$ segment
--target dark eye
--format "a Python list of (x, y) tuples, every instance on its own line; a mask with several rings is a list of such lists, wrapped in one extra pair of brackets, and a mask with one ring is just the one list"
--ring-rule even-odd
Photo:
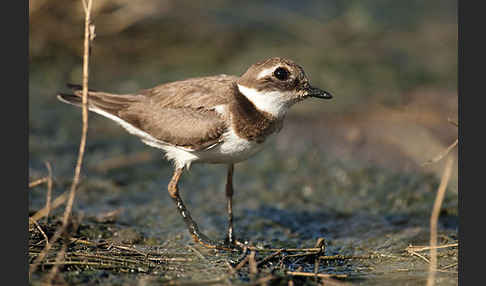
[(275, 77), (280, 80), (283, 81), (287, 80), (289, 76), (289, 71), (286, 69), (281, 67), (277, 67), (279, 68), (275, 69), (274, 74)]

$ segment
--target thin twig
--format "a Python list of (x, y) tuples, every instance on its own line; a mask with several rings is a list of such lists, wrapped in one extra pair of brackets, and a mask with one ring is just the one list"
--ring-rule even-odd
[(258, 270), (257, 265), (255, 258), (256, 253), (255, 251), (251, 251), (250, 253), (248, 262), (249, 266), (250, 273), (254, 278), (258, 274)]
[[(372, 255), (356, 256), (335, 255), (330, 255), (332, 256), (319, 256), (318, 258), (322, 260), (329, 260), (327, 261), (334, 260), (342, 260), (359, 259), (370, 259), (374, 257)], [(393, 256), (386, 256), (387, 257), (395, 257)], [(385, 255), (379, 255), (381, 256), (385, 256)]]
[(49, 244), (48, 238), (44, 231), (43, 231), (41, 227), (38, 223), (38, 222), (29, 217), (29, 221), (30, 221), (35, 225), (42, 235), (43, 236), (47, 246), (48, 243)]
[[(253, 246), (247, 246), (248, 249), (252, 251), (259, 252), (275, 252), (279, 251), (284, 252), (311, 252), (318, 253), (323, 249), (319, 248), (261, 248)], [(304, 254), (307, 255), (309, 254)]]
[[(34, 271), (35, 271), (42, 260), (44, 259), (51, 247), (66, 230), (71, 214), (77, 186), (79, 182), (80, 173), (83, 159), (86, 141), (88, 125), (88, 110), (87, 106), (88, 100), (88, 77), (90, 37), (91, 12), (92, 4), (92, 0), (88, 0), (85, 2), (82, 0), (85, 10), (85, 22), (84, 45), (83, 70), (83, 85), (82, 108), (82, 131), (80, 144), (74, 178), (68, 197), (61, 227), (57, 229), (53, 236), (51, 238), (51, 243), (47, 244), (40, 254), (29, 268), (29, 278)], [(49, 213), (47, 209), (45, 213)]]
[(245, 258), (232, 269), (236, 272), (244, 266), (249, 260), (249, 256), (245, 256)]
[(452, 149), (458, 144), (458, 138), (456, 138), (456, 140), (443, 151), (440, 153), (435, 157), (423, 163), (424, 166), (427, 165), (438, 162), (448, 154), (449, 154)]
[(424, 256), (416, 252), (412, 251), (408, 252), (412, 255), (414, 255), (422, 259), (427, 263), (430, 264), (430, 260), (428, 259)]
[(453, 160), (450, 156), (446, 163), (444, 171), (437, 193), (432, 212), (430, 219), (430, 258), (429, 273), (426, 286), (433, 286), (435, 282), (435, 276), (437, 268), (437, 224), (441, 206), (451, 173), (453, 164)]
[[(414, 251), (414, 252), (418, 252), (432, 249), (433, 247), (429, 246), (413, 246), (411, 245), (406, 248), (407, 252)], [(458, 247), (458, 243), (451, 243), (453, 244), (448, 244), (437, 246), (434, 247), (435, 249), (439, 249), (453, 247)]]
[[(326, 242), (324, 238), (318, 238), (318, 240), (316, 242), (315, 247), (318, 247), (322, 249), (322, 251), (321, 249), (322, 254), (326, 254), (325, 253)], [(320, 263), (320, 259), (316, 256), (314, 259), (314, 273), (317, 274), (319, 269)]]
[(83, 68), (83, 79), (82, 83), (83, 87), (82, 92), (82, 133), (75, 172), (69, 195), (68, 201), (67, 201), (63, 219), (63, 226), (65, 227), (71, 214), (73, 204), (78, 183), (79, 183), (80, 174), (84, 155), (88, 126), (88, 96), (89, 58), (90, 36), (91, 14), (92, 0), (87, 0), (87, 3), (83, 0), (83, 4), (85, 4), (85, 22), (84, 45)]
[(48, 181), (48, 177), (44, 177), (42, 178), (41, 178), (31, 182), (29, 182), (29, 188), (32, 188), (47, 182)]
[(287, 275), (296, 276), (311, 277), (330, 278), (347, 278), (347, 275), (345, 274), (331, 274), (313, 273), (306, 272), (292, 271), (287, 271), (286, 273)]
[(177, 257), (167, 258), (149, 257), (148, 259), (149, 261), (162, 262), (192, 262), (193, 260), (194, 259), (188, 258)]
[(109, 249), (110, 248), (117, 248), (117, 249), (130, 251), (147, 257), (149, 254), (134, 248), (122, 245), (110, 245)]
[(458, 125), (458, 122), (450, 118), (448, 118), (448, 122), (457, 127), (458, 127), (459, 123)]
[(52, 188), (53, 183), (52, 176), (52, 171), (51, 164), (47, 161), (46, 160), (45, 164), (48, 171), (47, 189), (46, 200), (46, 207), (45, 205), (46, 211), (46, 223), (48, 223), (49, 218), (49, 214), (51, 206)]
[(143, 273), (147, 272), (146, 270), (140, 267), (136, 266), (135, 267), (127, 265), (120, 266), (119, 264), (112, 264), (101, 262), (79, 261), (63, 261), (55, 262), (57, 261), (52, 262), (48, 261), (42, 264), (47, 266), (50, 265), (72, 265), (91, 266), (100, 268), (111, 269), (124, 268), (139, 272), (143, 272)]
[(192, 251), (200, 258), (205, 261), (208, 261), (206, 257), (203, 256), (205, 255), (200, 254), (202, 253), (197, 250), (197, 249), (190, 245), (187, 245), (188, 248)]
[(453, 267), (458, 265), (458, 262), (454, 263), (453, 263), (449, 265), (442, 267), (441, 271), (442, 270), (445, 270)]
[(53, 210), (57, 208), (65, 203), (69, 196), (69, 192), (67, 191), (57, 197), (51, 204), (49, 210), (46, 206), (38, 211), (33, 215), (31, 217), (33, 220), (38, 221), (42, 218), (48, 215), (49, 211)]
[(275, 251), (277, 252), (271, 254), (267, 256), (257, 263), (257, 267), (259, 267), (268, 261), (281, 254), (282, 252), (280, 249), (279, 251)]

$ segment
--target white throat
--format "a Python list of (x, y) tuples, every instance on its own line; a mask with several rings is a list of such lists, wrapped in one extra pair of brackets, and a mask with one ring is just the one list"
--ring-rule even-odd
[(255, 89), (246, 87), (242, 85), (238, 84), (238, 88), (241, 93), (256, 106), (259, 110), (267, 112), (278, 118), (282, 118), (286, 113), (289, 107), (288, 100), (291, 95), (287, 92), (269, 91), (271, 92), (262, 92)]

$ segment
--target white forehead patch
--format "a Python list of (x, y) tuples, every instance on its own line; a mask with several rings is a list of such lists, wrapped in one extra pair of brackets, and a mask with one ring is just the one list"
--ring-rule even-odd
[(260, 79), (273, 74), (273, 73), (278, 66), (277, 64), (277, 66), (273, 66), (273, 67), (262, 70), (257, 76), (257, 79)]

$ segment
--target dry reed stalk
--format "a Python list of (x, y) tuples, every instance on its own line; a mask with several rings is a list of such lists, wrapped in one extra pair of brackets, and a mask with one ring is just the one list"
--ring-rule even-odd
[[(48, 253), (51, 247), (66, 230), (71, 214), (77, 186), (79, 182), (80, 172), (82, 164), (86, 141), (88, 125), (88, 96), (89, 56), (90, 43), (94, 38), (94, 27), (91, 23), (91, 13), (93, 0), (81, 0), (85, 13), (84, 53), (83, 60), (83, 81), (82, 110), (82, 131), (80, 144), (73, 182), (71, 186), (64, 213), (62, 224), (61, 228), (58, 228), (51, 239), (51, 243), (47, 244), (43, 250), (29, 268), (29, 280), (32, 273), (36, 270), (38, 266)], [(45, 211), (48, 213), (49, 209)]]
[(456, 121), (450, 118), (448, 118), (448, 122), (453, 125), (457, 127), (458, 127), (459, 123)]
[(281, 254), (282, 252), (283, 251), (278, 251), (274, 253), (267, 256), (257, 263), (257, 267), (259, 267), (268, 261)]
[(240, 270), (249, 260), (249, 256), (244, 256), (246, 257), (237, 264), (239, 265), (237, 265), (233, 268), (234, 272), (236, 272)]
[[(442, 152), (440, 153), (435, 157), (427, 161), (422, 164), (423, 166), (438, 162), (448, 154), (449, 154), (452, 149), (458, 144), (458, 138), (455, 138), (457, 139)], [(449, 118), (448, 117), (448, 122), (453, 125), (457, 127), (459, 126), (458, 122)]]
[(438, 162), (448, 154), (449, 154), (452, 149), (458, 144), (458, 137), (456, 140), (443, 151), (440, 153), (435, 157), (423, 163), (424, 166), (427, 165)]
[(32, 188), (44, 183), (46, 183), (48, 181), (48, 177), (45, 177), (41, 178), (31, 182), (29, 182), (29, 188)]
[(251, 251), (249, 257), (248, 263), (249, 265), (250, 275), (254, 277), (258, 274), (258, 270), (257, 265), (255, 258), (256, 253), (255, 251)]
[(46, 225), (48, 222), (50, 209), (51, 207), (52, 187), (53, 183), (52, 176), (52, 171), (51, 164), (47, 161), (46, 160), (45, 164), (48, 171), (47, 189), (46, 200), (46, 207), (45, 205), (46, 211)]
[[(409, 245), (406, 249), (407, 252), (418, 252), (432, 249), (433, 247), (430, 246), (415, 246)], [(458, 243), (450, 243), (452, 244), (447, 244), (434, 247), (437, 249), (453, 247), (458, 247)]]
[[(251, 251), (260, 252), (275, 252), (279, 251), (284, 252), (306, 252), (306, 253), (301, 255), (307, 255), (320, 253), (322, 249), (317, 247), (311, 248), (261, 248), (254, 246), (245, 245), (246, 248)], [(242, 244), (239, 245), (242, 246)]]
[(38, 215), (39, 211), (35, 214), (33, 216), (29, 217), (29, 220), (36, 222), (41, 218), (45, 216), (46, 216), (46, 224), (48, 221), (48, 217), (50, 210), (51, 206), (52, 188), (53, 183), (52, 174), (52, 169), (50, 163), (46, 160), (45, 164), (48, 171), (48, 176), (45, 177), (34, 181), (29, 183), (29, 188), (31, 188), (44, 183), (47, 183), (46, 206), (42, 209), (42, 216)]
[(191, 245), (187, 245), (187, 249), (188, 248), (193, 252), (200, 258), (205, 261), (208, 262), (208, 259), (202, 255), (202, 253), (192, 246)]
[(68, 197), (68, 193), (67, 191), (57, 197), (51, 204), (49, 209), (46, 207), (43, 208), (38, 211), (33, 215), (31, 217), (33, 220), (38, 221), (42, 218), (48, 215), (49, 211), (57, 208), (63, 204), (64, 204)]
[(437, 193), (432, 212), (430, 219), (430, 256), (429, 273), (426, 286), (433, 286), (435, 283), (435, 277), (437, 269), (437, 227), (440, 210), (441, 206), (444, 196), (450, 177), (452, 169), (453, 164), (453, 160), (450, 156), (446, 162), (444, 171)]
[(347, 275), (345, 274), (330, 274), (314, 273), (295, 271), (287, 271), (286, 274), (288, 275), (295, 276), (310, 277), (329, 278), (347, 278)]
[(89, 66), (89, 59), (90, 43), (92, 39), (92, 29), (91, 18), (92, 0), (82, 0), (83, 5), (85, 12), (85, 28), (83, 65), (82, 98), (82, 132), (76, 167), (73, 182), (70, 191), (68, 201), (67, 201), (63, 219), (63, 227), (65, 227), (71, 214), (76, 189), (79, 182), (81, 168), (83, 160), (88, 127), (88, 88)]

